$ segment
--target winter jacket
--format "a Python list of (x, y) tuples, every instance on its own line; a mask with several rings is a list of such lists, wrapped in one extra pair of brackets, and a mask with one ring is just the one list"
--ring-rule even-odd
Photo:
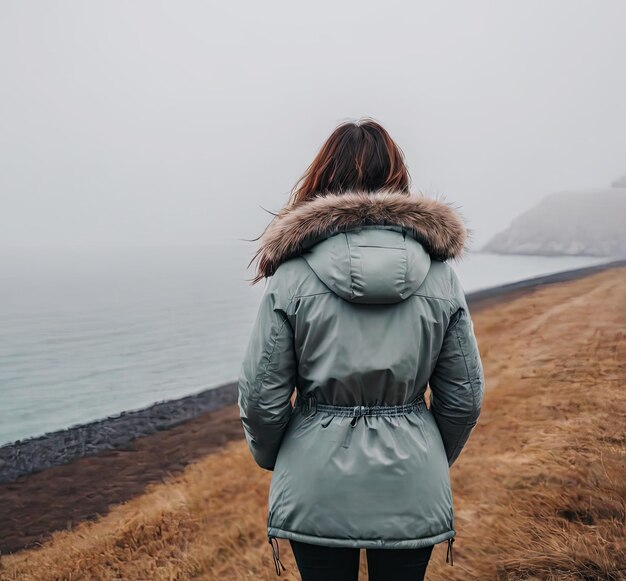
[[(273, 471), (270, 485), (267, 530), (278, 575), (280, 575), (277, 537), (326, 546), (361, 548), (416, 548), (448, 541), (448, 555), (456, 533), (449, 470), (461, 452), (479, 418), (484, 390), (483, 368), (464, 292), (454, 269), (445, 261), (462, 255), (468, 232), (458, 212), (442, 201), (395, 191), (328, 194), (280, 211), (263, 234), (257, 255), (266, 284), (238, 377), (238, 403), (246, 440), (255, 462), (262, 468)], [(393, 416), (362, 414), (370, 406), (395, 406), (419, 402), (412, 412)], [(357, 406), (352, 417), (317, 411), (315, 404), (348, 407)], [(431, 390), (429, 409), (418, 401), (429, 385)], [(299, 404), (295, 409), (290, 401), (295, 387)]]

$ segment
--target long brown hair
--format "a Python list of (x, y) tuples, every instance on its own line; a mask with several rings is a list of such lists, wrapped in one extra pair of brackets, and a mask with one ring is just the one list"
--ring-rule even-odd
[(371, 118), (365, 118), (355, 122), (346, 122), (339, 125), (324, 143), (311, 164), (292, 190), (288, 205), (293, 206), (306, 201), (318, 194), (339, 194), (346, 191), (361, 191), (372, 192), (384, 189), (408, 192), (410, 184), (410, 174), (405, 164), (403, 152), (383, 127)]
[[(291, 191), (289, 199), (283, 210), (295, 207), (317, 196), (338, 195), (350, 191), (374, 192), (380, 190), (393, 190), (409, 194), (410, 176), (402, 150), (380, 124), (371, 118), (366, 117), (354, 122), (345, 122), (338, 125), (322, 146), (313, 161)], [(257, 269), (256, 275), (250, 282), (254, 284), (263, 278), (262, 273)], [(261, 251), (260, 247), (249, 263), (248, 267), (257, 259)], [(258, 240), (263, 234), (254, 240)]]

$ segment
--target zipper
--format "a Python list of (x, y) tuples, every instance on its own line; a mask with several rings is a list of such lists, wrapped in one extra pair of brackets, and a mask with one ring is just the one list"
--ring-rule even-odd
[(448, 561), (452, 567), (453, 565), (453, 545), (455, 538), (453, 537), (449, 539), (448, 540), (448, 546), (446, 556), (446, 563), (448, 563)]
[[(272, 555), (277, 575), (280, 576), (281, 572), (280, 568), (281, 566), (284, 572), (286, 569), (284, 565), (280, 559), (279, 552), (279, 546), (277, 538), (272, 535), (268, 535), (268, 542), (272, 548)], [(275, 541), (275, 545), (274, 545), (272, 541)]]

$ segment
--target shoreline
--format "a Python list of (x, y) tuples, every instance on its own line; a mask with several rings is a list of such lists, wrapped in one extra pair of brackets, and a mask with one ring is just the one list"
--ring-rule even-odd
[[(148, 436), (180, 426), (211, 412), (220, 410), (237, 402), (237, 381), (219, 385), (188, 396), (156, 402), (147, 407), (131, 411), (125, 411), (97, 420), (32, 437), (10, 442), (0, 446), (0, 485), (13, 483), (20, 478), (48, 469), (65, 465), (78, 459), (96, 456), (104, 452), (128, 449), (136, 439)], [(466, 293), (468, 305), (472, 313), (509, 301), (545, 286), (580, 278), (609, 269), (626, 266), (626, 258), (619, 258), (608, 262), (534, 277)]]
[(512, 299), (542, 287), (581, 278), (606, 270), (626, 266), (626, 257), (624, 258), (617, 258), (608, 262), (542, 275), (483, 289), (472, 291), (466, 294), (468, 305), (472, 313)]
[[(625, 483), (623, 476), (626, 447), (626, 395), (623, 391), (626, 347), (626, 269), (626, 265), (558, 284), (539, 286), (491, 308), (479, 308), (474, 320), (488, 385), (480, 421), (461, 459), (450, 471), (459, 544), (453, 570), (445, 561), (445, 546), (435, 546), (432, 576), (451, 579), (540, 578), (588, 578), (617, 579), (626, 569), (626, 540), (623, 536)], [(17, 482), (0, 486), (1, 579), (137, 578), (275, 578), (266, 546), (267, 497), (272, 473), (257, 468), (243, 439), (237, 405), (230, 405), (168, 430), (137, 439), (129, 449), (109, 451), (20, 478)], [(288, 576), (297, 571), (292, 554), (280, 541)], [(366, 575), (366, 564), (362, 559), (361, 574)], [(367, 485), (359, 493), (367, 495)]]
[[(232, 441), (241, 441), (244, 436), (237, 405), (237, 384), (231, 382), (199, 394), (159, 403), (142, 410), (123, 413), (98, 421), (4, 446), (0, 450), (5, 459), (15, 458), (12, 472), (31, 469), (39, 463), (40, 469), (23, 473), (0, 486), (0, 554), (9, 554), (40, 545), (55, 531), (71, 530), (81, 522), (94, 520), (109, 513), (110, 509), (143, 494), (150, 485), (159, 485), (171, 477), (182, 473), (186, 467), (222, 451)], [(469, 308), (475, 314), (489, 317), (493, 306), (497, 314), (510, 301), (528, 296), (553, 284), (580, 279), (607, 270), (616, 270), (626, 267), (626, 259), (523, 280), (466, 294)], [(53, 466), (40, 468), (46, 462)]]

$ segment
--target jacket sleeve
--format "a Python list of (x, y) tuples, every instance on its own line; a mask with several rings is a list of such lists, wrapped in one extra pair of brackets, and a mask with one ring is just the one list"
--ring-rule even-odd
[(267, 470), (273, 470), (284, 433), (293, 411), (290, 399), (295, 387), (297, 366), (292, 328), (286, 314), (285, 308), (281, 308), (279, 295), (275, 281), (276, 273), (270, 281), (262, 297), (238, 376), (238, 406), (246, 440), (254, 459), (259, 466)]
[(466, 443), (480, 415), (484, 392), (484, 372), (471, 318), (463, 289), (456, 273), (451, 268), (452, 278), (453, 310), (434, 370), (429, 380), (431, 391), (431, 409), (443, 440), (449, 466), (455, 462)]

